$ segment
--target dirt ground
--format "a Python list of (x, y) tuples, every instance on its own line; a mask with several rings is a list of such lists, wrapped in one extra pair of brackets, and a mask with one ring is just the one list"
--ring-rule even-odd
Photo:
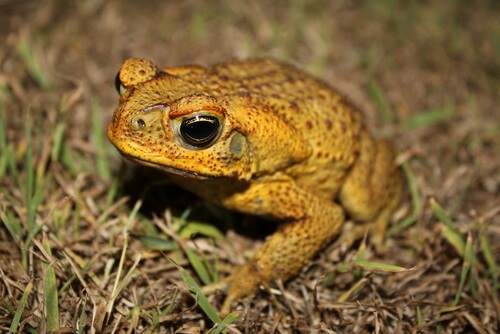
[[(274, 1), (102, 1), (0, 1), (0, 292), (0, 332), (47, 333), (191, 333), (226, 330), (231, 333), (499, 333), (500, 307), (500, 225), (500, 1), (328, 1), (308, 0)], [(403, 166), (407, 180), (404, 200), (394, 217), (385, 252), (376, 253), (371, 243), (359, 242), (348, 248), (332, 243), (293, 279), (270, 289), (263, 287), (254, 299), (244, 299), (235, 308), (237, 319), (228, 318), (225, 330), (205, 307), (197, 304), (186, 286), (183, 274), (168, 258), (172, 258), (199, 284), (203, 285), (197, 261), (219, 268), (221, 277), (252, 254), (275, 226), (271, 223), (205, 206), (198, 198), (169, 184), (160, 173), (125, 163), (105, 137), (105, 130), (118, 101), (113, 80), (124, 58), (145, 56), (160, 66), (194, 64), (207, 65), (233, 58), (271, 57), (294, 64), (336, 87), (361, 108), (375, 134), (392, 138), (399, 149), (398, 163)], [(207, 299), (218, 310), (224, 297), (222, 293)], [(410, 270), (390, 269), (387, 264)]]

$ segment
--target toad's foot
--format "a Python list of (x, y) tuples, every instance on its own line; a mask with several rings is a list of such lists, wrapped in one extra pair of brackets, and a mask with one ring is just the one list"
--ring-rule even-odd
[(218, 282), (213, 283), (203, 287), (202, 292), (207, 295), (213, 294), (217, 291), (226, 291), (226, 297), (220, 311), (221, 316), (227, 315), (231, 310), (233, 305), (239, 300), (245, 297), (253, 297), (261, 284), (266, 284), (265, 280), (260, 276), (256, 267), (253, 261), (249, 261), (238, 269), (235, 273)]

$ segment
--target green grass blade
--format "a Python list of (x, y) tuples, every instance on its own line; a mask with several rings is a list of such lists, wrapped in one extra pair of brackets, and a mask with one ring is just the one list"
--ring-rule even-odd
[(460, 232), (455, 226), (449, 215), (445, 211), (434, 198), (430, 200), (431, 208), (434, 214), (443, 224), (441, 230), (442, 234), (447, 241), (452, 245), (460, 256), (464, 256), (466, 245)]
[(60, 161), (64, 146), (65, 143), (64, 138), (64, 132), (66, 124), (63, 119), (66, 112), (68, 108), (68, 95), (64, 94), (61, 99), (57, 121), (58, 119), (55, 129), (53, 137), (53, 141), (51, 153), (51, 161)]
[[(59, 329), (60, 322), (59, 321), (58, 295), (56, 275), (55, 270), (52, 264), (44, 261), (42, 263), (42, 267), (45, 273), (43, 282), (44, 286), (44, 298), (47, 324), (49, 331), (53, 332)], [(42, 244), (43, 248), (49, 256), (52, 256), (51, 248), (48, 240), (43, 240)]]
[(492, 248), (487, 236), (481, 233), (480, 240), (480, 247), (485, 260), (488, 266), (488, 270), (492, 278), (494, 286), (494, 290), (500, 289), (498, 278), (499, 273), (500, 275), (500, 268), (498, 264), (495, 259)]
[(402, 123), (403, 128), (411, 130), (434, 124), (440, 123), (448, 121), (455, 115), (456, 111), (455, 106), (446, 106), (448, 107), (439, 108), (415, 113), (405, 121)]
[(61, 149), (62, 149), (60, 160), (64, 167), (69, 171), (71, 175), (75, 176), (78, 175), (79, 171), (75, 163), (76, 160), (72, 152), (68, 146), (66, 145), (62, 145)]
[(61, 152), (63, 151), (64, 141), (64, 132), (65, 126), (64, 122), (59, 122), (56, 126), (53, 137), (53, 144), (51, 154), (51, 160), (54, 161), (59, 161), (61, 157)]
[(469, 273), (474, 263), (474, 259), (473, 240), (471, 233), (469, 233), (467, 239), (465, 247), (464, 256), (464, 260), (460, 277), (459, 287), (458, 287), (453, 304), (455, 307), (459, 301)]
[[(25, 132), (27, 140), (27, 146), (25, 158), (25, 180), (24, 189), (25, 193), (24, 194), (26, 203), (30, 203), (33, 196), (34, 180), (35, 168), (33, 164), (33, 153), (31, 127), (31, 117), (27, 117)], [(28, 228), (32, 227), (29, 224), (30, 221), (28, 219)], [(20, 184), (20, 190), (22, 187)]]
[(212, 281), (211, 275), (209, 273), (205, 265), (206, 261), (203, 261), (197, 253), (190, 249), (186, 247), (185, 252), (191, 265), (192, 265), (198, 276), (205, 285), (211, 283)]
[(85, 312), (87, 304), (87, 300), (85, 297), (81, 306), (81, 310), (80, 315), (78, 318), (78, 328), (85, 328), (85, 322), (86, 314)]
[(29, 44), (25, 40), (21, 40), (17, 46), (17, 52), (19, 56), (24, 63), (30, 75), (34, 79), (38, 86), (44, 90), (48, 90), (52, 85), (51, 78), (47, 72), (42, 70), (42, 67), (39, 62), (36, 54), (33, 49), (31, 49)]
[(381, 263), (362, 260), (358, 261), (355, 261), (354, 264), (357, 267), (359, 267), (365, 270), (373, 271), (390, 272), (396, 273), (401, 272), (405, 272), (413, 270), (413, 268), (410, 268), (410, 269), (398, 266)]
[(358, 280), (351, 288), (340, 296), (337, 300), (338, 303), (344, 303), (355, 293), (360, 290), (362, 286), (367, 282), (366, 278), (361, 278), (363, 279)]
[(138, 236), (133, 236), (137, 239), (143, 244), (147, 246), (149, 248), (157, 250), (168, 251), (178, 250), (180, 248), (179, 247), (175, 240), (158, 237), (150, 236), (146, 236), (140, 235)]
[(10, 325), (9, 331), (12, 333), (16, 333), (18, 332), (18, 328), (23, 312), (27, 302), (27, 300), (32, 290), (33, 286), (33, 282), (29, 282), (24, 291), (22, 296), (18, 307), (12, 320), (11, 327)]
[(17, 219), (17, 218), (12, 211), (6, 211), (4, 215), (4, 213), (3, 208), (1, 212), (0, 210), (0, 219), (6, 227), (9, 232), (14, 239), (18, 243), (20, 243), (20, 238), (22, 229), (22, 225), (19, 219)]
[(34, 236), (39, 232), (41, 228), (36, 221), (36, 213), (39, 205), (43, 199), (42, 197), (43, 191), (41, 182), (36, 182), (35, 175), (35, 166), (33, 158), (33, 147), (31, 118), (27, 117), (25, 132), (27, 140), (27, 145), (25, 159), (25, 179), (24, 181), (25, 201), (27, 209), (27, 234), (24, 247), (26, 249), (28, 248)]
[(218, 324), (216, 326), (214, 330), (209, 332), (211, 334), (219, 334), (226, 331), (226, 327), (231, 324), (238, 318), (239, 314), (239, 312), (231, 312)]
[(41, 189), (37, 189), (37, 191), (33, 197), (28, 203), (28, 231), (25, 243), (25, 247), (28, 247), (31, 243), (34, 237), (41, 231), (42, 225), (36, 222), (36, 211), (43, 199), (43, 194)]
[(12, 162), (8, 161), (15, 158), (14, 157), (11, 147), (8, 146), (7, 131), (7, 127), (5, 114), (5, 110), (2, 102), (0, 100), (0, 152), (2, 152), (0, 155), (0, 180), (6, 174), (7, 168)]
[(156, 331), (154, 330), (157, 330), (160, 325), (160, 316), (157, 309), (152, 309), (149, 316), (150, 316), (152, 325), (153, 328), (149, 331), (145, 333)]
[(462, 238), (462, 236), (457, 230), (449, 228), (447, 225), (442, 225), (442, 229), (441, 231), (444, 237), (453, 247), (457, 252), (460, 256), (463, 256), (465, 251), (465, 244)]
[(436, 200), (432, 198), (430, 201), (431, 207), (433, 212), (435, 216), (451, 230), (456, 231), (454, 232), (459, 233), (451, 219), (448, 213), (445, 212), (445, 211)]
[(407, 180), (411, 198), (411, 213), (404, 219), (398, 224), (389, 229), (387, 233), (389, 237), (390, 236), (396, 234), (414, 224), (418, 217), (420, 216), (422, 208), (421, 203), (420, 194), (417, 181), (415, 175), (407, 162), (402, 164), (402, 168)]
[(106, 207), (107, 207), (111, 206), (116, 199), (119, 192), (120, 186), (122, 179), (118, 177), (113, 177), (111, 185), (107, 194), (106, 201)]
[(195, 234), (199, 234), (218, 240), (224, 239), (224, 234), (222, 234), (218, 228), (212, 224), (200, 222), (192, 221), (187, 221), (182, 224), (177, 233), (181, 238), (188, 238)]
[(201, 289), (198, 285), (185, 269), (178, 265), (173, 259), (169, 258), (169, 261), (177, 267), (188, 290), (195, 299), (200, 307), (210, 320), (215, 324), (219, 324), (223, 321), (219, 316), (214, 308), (210, 304), (206, 296), (202, 293)]
[(457, 197), (454, 199), (453, 203), (449, 209), (450, 215), (454, 215), (463, 202), (467, 194), (467, 193), (471, 186), (477, 174), (477, 166), (475, 166), (471, 174), (467, 177), (463, 183), (463, 185), (460, 190)]
[(424, 322), (424, 317), (422, 313), (422, 310), (420, 306), (417, 306), (416, 311), (417, 321), (417, 323), (420, 327)]
[(368, 90), (374, 101), (376, 105), (377, 109), (380, 114), (380, 117), (382, 121), (382, 124), (386, 125), (387, 124), (391, 124), (394, 120), (394, 113), (393, 113), (389, 103), (386, 98), (376, 81), (372, 78), (368, 84)]

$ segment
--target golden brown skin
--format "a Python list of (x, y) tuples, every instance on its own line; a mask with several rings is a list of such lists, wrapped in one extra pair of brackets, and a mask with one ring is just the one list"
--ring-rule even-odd
[(380, 244), (391, 216), (400, 200), (402, 180), (400, 170), (394, 165), (394, 154), (391, 144), (385, 140), (375, 141), (368, 132), (359, 113), (341, 95), (325, 84), (294, 68), (272, 60), (253, 60), (229, 62), (205, 68), (195, 66), (160, 69), (146, 59), (127, 59), (121, 68), (117, 82), (122, 97), (108, 130), (108, 138), (124, 156), (138, 163), (164, 170), (175, 182), (206, 200), (232, 210), (282, 221), (280, 229), (268, 238), (257, 254), (225, 280), (208, 288), (220, 287), (228, 290), (222, 312), (227, 313), (234, 302), (242, 297), (254, 294), (261, 283), (271, 283), (277, 279), (285, 280), (296, 274), (322, 247), (341, 231), (347, 213), (354, 221), (363, 222), (353, 238), (371, 226), (375, 242)]

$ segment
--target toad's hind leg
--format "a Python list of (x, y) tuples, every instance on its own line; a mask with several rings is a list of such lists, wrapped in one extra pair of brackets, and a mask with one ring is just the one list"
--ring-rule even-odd
[(339, 199), (345, 209), (354, 221), (368, 223), (361, 225), (357, 224), (353, 230), (342, 236), (349, 243), (360, 236), (369, 228), (373, 243), (377, 248), (382, 249), (384, 236), (392, 215), (400, 202), (402, 191), (402, 177), (400, 169), (395, 164), (395, 153), (391, 142), (387, 140), (374, 141), (366, 132), (361, 138), (360, 154), (347, 177), (339, 193)]
[(230, 276), (221, 282), (204, 288), (203, 293), (211, 293), (216, 289), (222, 289), (227, 291), (227, 296), (221, 311), (224, 315), (229, 312), (232, 304), (242, 297), (252, 295), (256, 292), (260, 284), (269, 284), (278, 279), (286, 280), (298, 273), (301, 268), (329, 241), (340, 231), (344, 221), (344, 212), (341, 207), (333, 202), (324, 200), (300, 188), (291, 180), (263, 182), (253, 185), (246, 191), (235, 195), (225, 204), (245, 212), (250, 212), (265, 216), (271, 216), (283, 222), (275, 233), (267, 239), (263, 245), (253, 257)]

